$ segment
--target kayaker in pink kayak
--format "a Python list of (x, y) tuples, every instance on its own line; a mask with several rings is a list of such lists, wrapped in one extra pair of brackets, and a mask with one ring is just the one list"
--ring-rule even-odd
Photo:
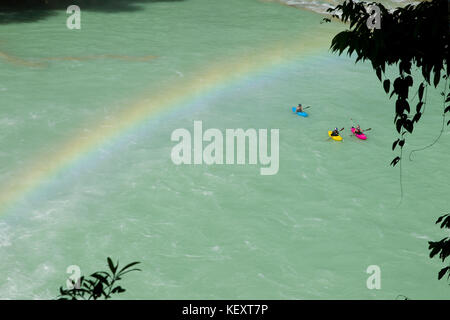
[[(358, 127), (352, 127), (351, 131), (356, 137), (362, 140), (366, 140), (367, 138), (366, 136), (361, 129), (359, 125), (356, 126)], [(370, 127), (369, 129), (363, 130), (366, 131), (367, 131), (371, 129)]]
[(354, 134), (358, 134), (358, 135), (363, 133), (363, 132), (358, 124), (355, 129)]

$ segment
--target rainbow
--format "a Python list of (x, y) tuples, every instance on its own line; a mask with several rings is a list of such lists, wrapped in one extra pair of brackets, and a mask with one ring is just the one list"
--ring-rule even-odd
[(0, 214), (7, 212), (19, 201), (25, 199), (34, 192), (44, 187), (46, 182), (50, 181), (63, 172), (69, 170), (82, 160), (87, 158), (104, 145), (108, 143), (114, 143), (119, 137), (144, 124), (151, 118), (155, 117), (164, 112), (169, 112), (174, 109), (206, 96), (215, 90), (219, 90), (245, 78), (258, 76), (258, 72), (271, 68), (281, 67), (297, 59), (327, 48), (329, 43), (323, 40), (319, 43), (308, 41), (307, 47), (298, 40), (290, 39), (289, 44), (282, 42), (260, 49), (256, 53), (224, 62), (210, 64), (194, 74), (178, 79), (156, 93), (142, 99), (130, 106), (125, 107), (108, 122), (101, 123), (92, 129), (88, 137), (82, 134), (76, 135), (73, 139), (66, 141), (53, 153), (33, 158), (30, 164), (22, 168), (7, 181), (3, 181), (0, 185)]

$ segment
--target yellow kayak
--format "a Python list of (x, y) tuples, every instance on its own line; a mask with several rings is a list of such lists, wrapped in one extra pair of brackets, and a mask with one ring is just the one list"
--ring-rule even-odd
[(328, 131), (328, 133), (329, 137), (333, 139), (334, 140), (338, 141), (342, 141), (344, 139), (340, 136), (333, 136), (331, 135), (332, 131)]

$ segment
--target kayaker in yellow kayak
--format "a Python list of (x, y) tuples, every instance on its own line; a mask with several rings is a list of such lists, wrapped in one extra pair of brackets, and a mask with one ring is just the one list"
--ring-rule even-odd
[(337, 127), (332, 131), (331, 136), (339, 136), (339, 131)]

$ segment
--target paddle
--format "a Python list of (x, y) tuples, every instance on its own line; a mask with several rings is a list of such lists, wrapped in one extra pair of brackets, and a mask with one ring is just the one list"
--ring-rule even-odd
[(304, 110), (310, 108), (312, 106), (307, 106), (302, 109)]

